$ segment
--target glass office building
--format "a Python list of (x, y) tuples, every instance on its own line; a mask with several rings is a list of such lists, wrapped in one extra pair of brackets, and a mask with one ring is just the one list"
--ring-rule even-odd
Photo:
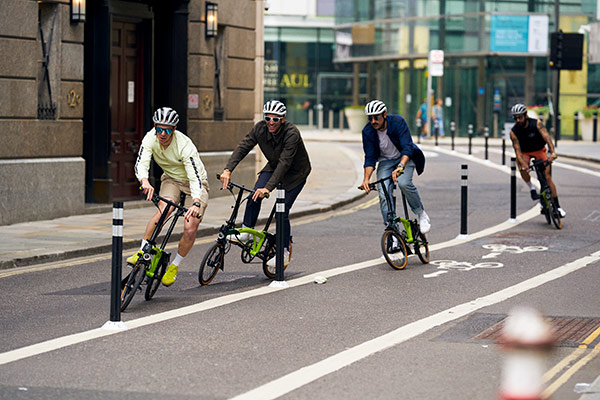
[(508, 0), (499, 1), (471, 0), (337, 0), (335, 7), (335, 46), (334, 63), (353, 66), (354, 73), (366, 74), (365, 92), (354, 93), (354, 101), (362, 102), (366, 98), (378, 98), (387, 103), (389, 111), (404, 115), (414, 129), (417, 110), (424, 101), (427, 93), (427, 69), (429, 50), (444, 50), (443, 76), (432, 78), (433, 97), (444, 99), (446, 130), (451, 119), (457, 123), (459, 133), (465, 136), (468, 123), (474, 125), (480, 134), (487, 125), (493, 135), (493, 124), (497, 119), (500, 132), (504, 123), (512, 121), (509, 111), (513, 103), (522, 102), (529, 106), (552, 104), (556, 75), (548, 66), (550, 47), (549, 34), (558, 28), (565, 32), (584, 32), (583, 68), (578, 71), (562, 71), (560, 75), (560, 111), (562, 115), (561, 133), (566, 136), (573, 133), (573, 112), (600, 99), (600, 65), (587, 63), (589, 36), (586, 26), (597, 19), (597, 0), (562, 1)]

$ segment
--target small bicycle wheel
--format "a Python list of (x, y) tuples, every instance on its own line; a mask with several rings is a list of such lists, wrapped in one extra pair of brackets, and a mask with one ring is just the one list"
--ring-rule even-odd
[(225, 250), (222, 243), (217, 242), (213, 244), (203, 258), (199, 271), (198, 279), (201, 285), (207, 285), (213, 280), (217, 273), (219, 269), (223, 267), (224, 261)]
[[(265, 252), (265, 256), (263, 259), (263, 272), (267, 278), (272, 279), (276, 279), (276, 266), (269, 266), (267, 261), (272, 258), (276, 257), (276, 245), (274, 240), (269, 242), (267, 246), (268, 246)], [(284, 259), (284, 272), (292, 257), (292, 240), (290, 240), (289, 245), (289, 258), (286, 263)]]
[(137, 261), (132, 270), (127, 281), (122, 289), (121, 298), (121, 311), (124, 311), (130, 303), (145, 277), (145, 265), (141, 262), (141, 258)]
[(167, 267), (168, 259), (164, 254), (160, 263), (155, 270), (154, 277), (152, 278), (148, 277), (148, 282), (145, 293), (145, 300), (151, 300), (154, 295), (157, 291), (161, 283), (161, 279), (165, 272)]
[(415, 252), (423, 264), (429, 263), (429, 259), (430, 255), (428, 243), (426, 238), (423, 233), (419, 232), (416, 239), (414, 249), (415, 247)]
[(405, 243), (400, 234), (392, 230), (386, 230), (382, 236), (381, 242), (381, 246), (384, 257), (390, 266), (395, 269), (400, 270), (404, 269), (407, 264), (407, 251)]
[(553, 223), (557, 229), (561, 229), (562, 228), (562, 224), (561, 217), (558, 210), (554, 205), (555, 204), (549, 204), (548, 213)]
[[(550, 211), (549, 207), (551, 207), (551, 200), (545, 201), (544, 202), (544, 198), (541, 199), (541, 204), (542, 208), (541, 213), (545, 216), (547, 224), (551, 224), (551, 220)], [(546, 194), (542, 192), (541, 196), (546, 196)], [(548, 204), (548, 206), (545, 205)]]

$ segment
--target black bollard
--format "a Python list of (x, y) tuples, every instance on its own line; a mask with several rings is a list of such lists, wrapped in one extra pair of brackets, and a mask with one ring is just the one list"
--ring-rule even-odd
[(511, 157), (511, 170), (510, 197), (511, 195), (510, 202), (510, 216), (511, 220), (516, 220), (516, 158)]
[(111, 295), (110, 318), (110, 322), (117, 322), (121, 321), (120, 306), (122, 268), (123, 218), (123, 202), (113, 202), (113, 224), (112, 228), (113, 232), (112, 241), (112, 265), (111, 288)]
[(485, 160), (488, 160), (488, 145), (489, 133), (489, 129), (486, 125), (484, 128), (485, 147)]
[(456, 125), (454, 121), (452, 121), (450, 122), (451, 140), (451, 150), (454, 151), (455, 149), (455, 143), (454, 141), (455, 137)]
[(472, 153), (472, 146), (473, 128), (473, 124), (468, 124), (468, 154), (471, 155)]
[(592, 137), (593, 142), (597, 142), (598, 120), (598, 115), (599, 114), (595, 113), (593, 115), (593, 139)]
[(506, 151), (506, 139), (504, 138), (502, 138), (502, 165), (504, 166), (506, 165), (505, 161)]
[(284, 250), (285, 246), (284, 239), (284, 225), (285, 203), (285, 191), (281, 182), (279, 183), (277, 188), (276, 211), (276, 281), (280, 282), (284, 282)]
[(468, 167), (466, 164), (462, 164), (461, 169), (462, 172), (461, 177), (461, 222), (460, 235), (467, 235), (467, 207), (468, 193), (467, 191)]
[(579, 121), (578, 114), (577, 111), (574, 115), (574, 141), (578, 141), (579, 140), (578, 136), (579, 130)]
[(434, 122), (435, 141), (435, 145), (437, 148), (438, 144), (439, 128), (439, 123), (437, 119)]

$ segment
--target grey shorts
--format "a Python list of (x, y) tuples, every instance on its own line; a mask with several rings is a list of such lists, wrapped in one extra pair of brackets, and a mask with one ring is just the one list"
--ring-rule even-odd
[[(180, 194), (182, 192), (186, 194), (186, 198), (184, 206), (187, 208), (191, 207), (193, 200), (191, 196), (190, 186), (188, 181), (178, 180), (163, 174), (161, 177), (161, 182), (160, 195), (173, 201), (178, 203)], [(201, 206), (201, 215), (203, 216), (208, 205), (209, 193), (209, 185), (207, 180), (202, 180), (201, 183), (202, 184), (200, 200)]]

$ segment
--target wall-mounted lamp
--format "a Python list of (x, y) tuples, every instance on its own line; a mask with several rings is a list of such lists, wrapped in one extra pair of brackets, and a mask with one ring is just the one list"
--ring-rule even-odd
[(71, 23), (85, 22), (86, 6), (86, 0), (71, 0), (70, 4), (71, 10)]
[(217, 37), (218, 19), (218, 4), (206, 1), (205, 6), (205, 14), (206, 18), (205, 35), (206, 38), (213, 37)]

